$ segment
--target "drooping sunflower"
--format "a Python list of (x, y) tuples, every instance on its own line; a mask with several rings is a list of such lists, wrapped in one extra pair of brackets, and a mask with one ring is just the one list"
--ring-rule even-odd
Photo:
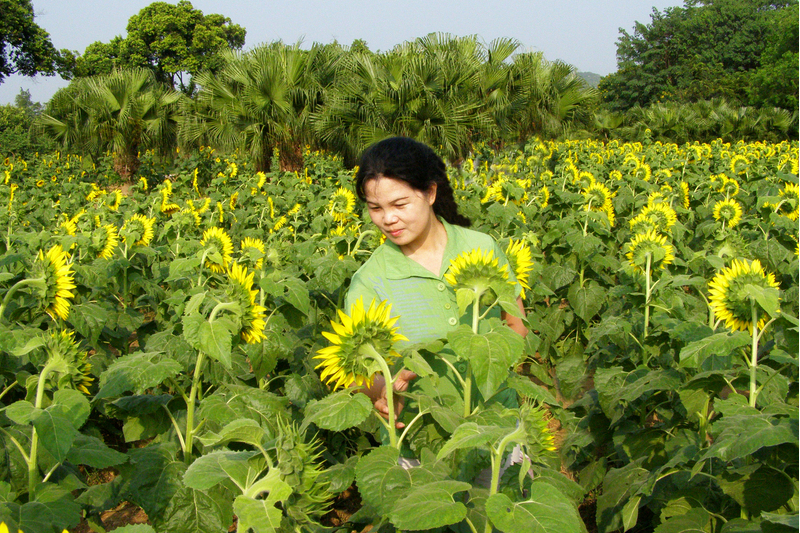
[(94, 246), (100, 251), (96, 254), (98, 258), (109, 259), (113, 256), (117, 246), (119, 243), (119, 236), (117, 228), (112, 224), (107, 224), (99, 227), (94, 232), (92, 237)]
[[(206, 255), (205, 266), (215, 273), (221, 273), (225, 272), (231, 260), (233, 252), (233, 245), (231, 239), (224, 229), (217, 227), (213, 227), (206, 230), (200, 243), (202, 247), (208, 249), (211, 253)], [(215, 251), (219, 256), (219, 261), (210, 257)]]
[(532, 254), (529, 246), (522, 240), (515, 241), (511, 239), (506, 250), (506, 254), (510, 266), (522, 288), (521, 297), (525, 300), (525, 290), (530, 290), (529, 279), (529, 274), (533, 267)]
[(50, 332), (44, 336), (44, 349), (47, 356), (48, 377), (59, 386), (70, 386), (87, 395), (91, 394), (89, 388), (94, 379), (90, 374), (92, 366), (87, 360), (87, 352), (80, 349), (74, 338), (74, 332), (66, 330)]
[[(709, 284), (710, 306), (715, 316), (719, 319), (724, 320), (725, 326), (734, 331), (749, 331), (752, 326), (752, 304), (746, 288), (748, 284), (764, 288), (779, 289), (773, 273), (766, 273), (759, 260), (753, 260), (750, 264), (745, 260), (734, 260), (730, 267), (724, 268), (718, 272)], [(762, 311), (759, 317), (758, 327), (763, 329), (766, 319)]]
[(690, 203), (690, 194), (689, 187), (687, 183), (682, 181), (680, 184), (681, 196), (682, 200), (682, 204), (685, 209), (689, 209)]
[(538, 191), (536, 195), (536, 202), (540, 208), (545, 208), (549, 205), (550, 191), (546, 185), (541, 187)]
[(70, 301), (74, 296), (72, 290), (76, 288), (74, 281), (74, 273), (70, 267), (68, 254), (57, 243), (46, 252), (40, 250), (33, 267), (34, 277), (44, 279), (45, 287), (39, 293), (41, 303), (46, 313), (54, 319), (57, 317), (65, 321), (69, 314)]
[(713, 210), (713, 215), (714, 219), (721, 222), (729, 228), (735, 227), (741, 220), (743, 211), (741, 205), (736, 200), (728, 199), (715, 203)]
[(444, 277), (455, 289), (470, 289), (479, 294), (485, 293), (489, 288), (491, 283), (499, 281), (509, 283), (508, 272), (508, 265), (500, 265), (492, 250), (485, 252), (481, 249), (476, 248), (470, 251), (464, 252), (451, 261), (448, 269)]
[(328, 210), (336, 222), (343, 224), (350, 216), (353, 212), (355, 204), (355, 195), (347, 189), (340, 187), (331, 197), (328, 204)]
[(798, 206), (800, 202), (798, 198), (800, 190), (800, 185), (786, 182), (784, 187), (779, 194), (784, 199), (781, 205), (781, 214), (793, 221), (797, 221), (800, 213)]
[(154, 235), (153, 227), (156, 220), (140, 214), (134, 214), (124, 224), (120, 232), (123, 237), (123, 241), (127, 242), (131, 241), (133, 246), (148, 246), (152, 240)]
[(667, 243), (667, 237), (659, 234), (655, 231), (651, 230), (644, 233), (635, 235), (628, 246), (628, 251), (626, 255), (629, 265), (635, 272), (646, 273), (647, 256), (649, 255), (651, 259), (651, 272), (657, 268), (665, 269), (674, 259), (674, 249), (672, 245)]
[(248, 272), (246, 267), (238, 263), (234, 263), (228, 271), (229, 285), (229, 296), (239, 304), (242, 310), (240, 335), (247, 344), (257, 344), (265, 338), (264, 329), (266, 324), (264, 319), (266, 308), (256, 303), (257, 290), (252, 289), (254, 276), (254, 272)]
[(320, 349), (313, 358), (322, 361), (314, 368), (323, 368), (320, 378), (336, 389), (340, 387), (347, 388), (354, 384), (358, 386), (371, 384), (374, 367), (369, 352), (373, 350), (382, 355), (389, 365), (401, 355), (394, 349), (394, 343), (409, 340), (397, 332), (395, 325), (399, 317), (391, 317), (391, 305), (384, 301), (378, 304), (373, 299), (368, 309), (364, 309), (363, 301), (360, 297), (351, 307), (349, 315), (340, 310), (338, 312), (340, 322), (330, 321), (335, 333), (323, 332), (323, 336), (331, 342), (331, 346)]
[(670, 206), (664, 203), (657, 203), (653, 205), (645, 207), (642, 211), (642, 214), (652, 219), (656, 226), (656, 231), (663, 233), (667, 233), (677, 221), (677, 214)]
[(241, 253), (240, 262), (250, 264), (257, 270), (261, 269), (263, 265), (263, 259), (265, 255), (265, 247), (264, 243), (261, 239), (246, 237), (241, 242), (240, 247)]

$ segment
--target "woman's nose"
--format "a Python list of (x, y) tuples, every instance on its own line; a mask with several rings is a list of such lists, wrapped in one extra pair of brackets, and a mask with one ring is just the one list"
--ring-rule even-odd
[(393, 210), (387, 210), (384, 215), (384, 220), (385, 224), (389, 225), (397, 221), (397, 215), (395, 211)]

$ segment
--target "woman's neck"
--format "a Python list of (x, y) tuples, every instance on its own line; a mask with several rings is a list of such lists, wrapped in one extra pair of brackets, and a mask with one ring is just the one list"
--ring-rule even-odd
[(431, 223), (425, 232), (421, 234), (419, 238), (413, 242), (400, 247), (403, 254), (410, 259), (418, 263), (425, 268), (438, 276), (440, 272), (441, 264), (448, 239), (446, 229), (440, 220), (435, 216), (431, 218)]

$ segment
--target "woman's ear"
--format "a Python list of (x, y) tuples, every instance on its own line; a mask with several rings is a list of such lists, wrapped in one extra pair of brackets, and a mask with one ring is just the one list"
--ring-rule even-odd
[(434, 181), (430, 186), (427, 192), (428, 200), (430, 206), (431, 204), (431, 206), (435, 203), (438, 185)]

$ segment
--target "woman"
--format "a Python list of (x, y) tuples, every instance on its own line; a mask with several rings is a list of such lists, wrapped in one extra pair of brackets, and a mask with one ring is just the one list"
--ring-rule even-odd
[[(354, 275), (346, 299), (345, 310), (361, 297), (366, 306), (374, 298), (377, 302), (387, 300), (391, 305), (392, 316), (399, 316), (397, 330), (413, 344), (442, 338), (461, 323), (470, 324), (469, 319), (460, 317), (454, 290), (443, 279), (451, 261), (463, 252), (478, 248), (493, 252), (501, 266), (508, 263), (503, 251), (489, 235), (468, 229), (470, 220), (459, 214), (447, 176), (444, 162), (428, 146), (408, 138), (393, 137), (374, 144), (363, 154), (356, 177), (356, 193), (367, 205), (371, 220), (386, 237), (386, 241)], [(443, 379), (427, 386), (441, 398), (454, 397), (455, 379), (441, 361), (431, 361), (431, 366)], [(367, 392), (380, 413), (388, 415), (384, 380), (378, 375)], [(501, 311), (500, 316), (515, 331), (524, 337), (528, 332), (520, 319)], [(406, 391), (416, 374), (403, 369), (395, 383), (395, 391)], [(517, 302), (524, 317), (524, 309), (517, 284)], [(510, 398), (494, 398), (507, 405), (517, 400)], [(402, 408), (402, 398), (397, 394), (396, 413)], [(516, 282), (513, 272), (509, 271), (509, 280)]]

